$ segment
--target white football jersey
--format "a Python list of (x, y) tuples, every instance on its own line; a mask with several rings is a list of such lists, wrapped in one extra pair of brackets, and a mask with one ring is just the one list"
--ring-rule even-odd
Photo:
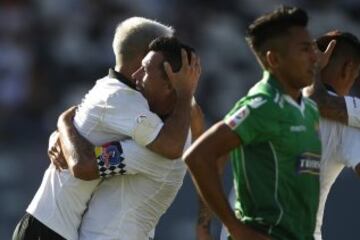
[(322, 147), (322, 155), (320, 173), (320, 196), (319, 207), (317, 217), (317, 223), (315, 233), (315, 240), (321, 240), (321, 226), (322, 226), (324, 210), (327, 197), (334, 182), (344, 167), (348, 167), (355, 168), (360, 162), (360, 129), (349, 127), (339, 123), (321, 118), (320, 123), (320, 128)]
[[(78, 109), (73, 123), (81, 135), (95, 145), (101, 145), (111, 141), (131, 138), (140, 145), (144, 146), (151, 142), (155, 139), (164, 123), (158, 116), (150, 111), (147, 103), (142, 94), (115, 78), (114, 73), (111, 69), (109, 75), (97, 81), (95, 85), (85, 97)], [(74, 177), (67, 171), (58, 171), (51, 165), (46, 171), (40, 187), (27, 209), (28, 212), (41, 222), (68, 240), (78, 239), (78, 230), (82, 216), (94, 191), (100, 180), (87, 181), (83, 181)]]
[[(124, 152), (125, 175), (106, 179), (101, 183), (95, 192), (89, 204), (89, 207), (83, 218), (82, 224), (80, 228), (80, 240), (147, 240), (151, 231), (155, 227), (161, 216), (166, 211), (173, 201), (182, 184), (186, 171), (186, 167), (184, 163), (181, 159), (175, 160), (170, 160), (150, 151), (131, 140), (125, 140), (120, 143)], [(191, 135), (190, 132), (185, 146), (188, 147), (191, 141)]]

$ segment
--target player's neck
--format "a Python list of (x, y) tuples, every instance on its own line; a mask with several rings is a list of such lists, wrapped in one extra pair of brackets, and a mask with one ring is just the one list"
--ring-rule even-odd
[(133, 68), (131, 68), (124, 66), (117, 66), (119, 65), (115, 66), (115, 71), (121, 73), (125, 78), (129, 80), (135, 84), (135, 82), (133, 78), (132, 77), (132, 73), (136, 71), (133, 70)]
[(301, 95), (302, 97), (301, 91), (302, 90), (297, 87), (293, 87), (295, 86), (291, 85), (289, 81), (284, 79), (285, 78), (277, 77), (276, 78), (282, 88), (283, 92), (288, 95), (295, 101), (300, 104), (301, 100)]

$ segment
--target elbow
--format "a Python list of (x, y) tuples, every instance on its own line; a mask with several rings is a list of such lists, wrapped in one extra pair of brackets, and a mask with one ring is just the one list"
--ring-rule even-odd
[(164, 151), (160, 154), (164, 157), (170, 160), (176, 160), (181, 158), (183, 154), (184, 150), (184, 146), (177, 146), (173, 145), (173, 147), (169, 147)]
[(198, 157), (195, 156), (197, 155), (192, 152), (187, 151), (184, 155), (183, 158), (184, 161), (190, 171), (194, 170), (192, 169), (196, 169), (200, 167), (201, 167), (202, 160), (201, 162)]
[(183, 152), (184, 148), (184, 143), (183, 145), (177, 144), (170, 142), (165, 143), (167, 144), (158, 144), (160, 143), (152, 144), (148, 145), (147, 148), (153, 152), (158, 154), (167, 159), (172, 160), (176, 160), (182, 157)]
[(221, 168), (220, 167), (217, 161), (218, 158), (213, 156), (208, 156), (207, 152), (203, 151), (199, 151), (196, 149), (191, 148), (185, 152), (183, 156), (183, 160), (187, 166), (189, 170), (193, 175), (199, 172), (199, 171), (203, 171), (206, 169), (207, 172), (213, 171), (217, 173), (221, 171), (219, 168)]
[(164, 157), (165, 157), (170, 160), (179, 160), (177, 159), (181, 158), (183, 152), (181, 151), (170, 151), (166, 153)]
[(69, 168), (71, 172), (72, 175), (76, 178), (87, 181), (95, 180), (95, 179), (99, 178), (98, 170), (96, 164), (80, 162), (77, 162), (77, 163), (70, 167)]

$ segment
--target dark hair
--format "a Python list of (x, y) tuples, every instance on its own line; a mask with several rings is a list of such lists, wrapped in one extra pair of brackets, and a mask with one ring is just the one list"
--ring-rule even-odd
[(149, 51), (161, 52), (164, 55), (165, 61), (169, 62), (171, 66), (173, 71), (176, 72), (180, 70), (182, 62), (181, 55), (181, 49), (185, 49), (187, 53), (187, 56), (189, 60), (190, 63), (191, 59), (191, 53), (196, 51), (193, 48), (180, 42), (177, 38), (173, 37), (159, 37), (152, 41), (149, 46)]
[(308, 17), (306, 12), (300, 8), (284, 6), (281, 6), (274, 11), (267, 14), (263, 15), (258, 18), (248, 27), (246, 39), (252, 49), (253, 49), (258, 53), (267, 49), (262, 49), (265, 43), (266, 43), (271, 39), (287, 34), (289, 29), (290, 28), (295, 26), (306, 27), (308, 22)]
[(325, 51), (328, 45), (332, 40), (336, 40), (336, 44), (331, 57), (330, 61), (333, 59), (337, 59), (340, 57), (349, 57), (354, 61), (358, 63), (359, 61), (360, 63), (360, 43), (358, 38), (354, 35), (348, 32), (341, 32), (337, 30), (335, 30), (327, 33), (318, 38), (316, 41), (318, 47), (321, 51)]

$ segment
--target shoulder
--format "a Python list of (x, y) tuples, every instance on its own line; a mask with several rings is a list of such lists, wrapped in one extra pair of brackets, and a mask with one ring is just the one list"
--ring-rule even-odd
[(95, 85), (91, 91), (95, 91), (101, 96), (110, 96), (119, 93), (123, 93), (126, 95), (140, 95), (142, 96), (138, 91), (132, 88), (116, 79), (107, 77), (105, 77), (98, 80), (97, 80)]
[(82, 109), (100, 109), (110, 111), (118, 114), (119, 113), (125, 114), (129, 111), (144, 112), (142, 111), (148, 112), (149, 108), (148, 103), (141, 93), (118, 81), (118, 80), (106, 77), (97, 81), (95, 85), (85, 96), (82, 101), (81, 106)]
[(255, 86), (250, 89), (247, 95), (247, 97), (250, 101), (251, 102), (256, 102), (260, 101), (257, 99), (263, 99), (261, 100), (266, 101), (266, 105), (265, 103), (264, 106), (277, 109), (278, 108), (282, 108), (283, 103), (282, 94), (276, 89), (272, 87), (268, 84), (261, 81), (255, 85)]
[(259, 93), (248, 95), (238, 101), (226, 117), (235, 116), (243, 118), (249, 115), (253, 116), (257, 116), (265, 119), (273, 118), (277, 116), (279, 111), (281, 110), (279, 104), (275, 101), (273, 97), (266, 94)]
[(317, 104), (311, 99), (307, 97), (304, 97), (303, 99), (305, 106), (306, 110), (312, 114), (310, 115), (312, 115), (317, 119), (319, 119), (320, 115)]
[(113, 104), (122, 103), (127, 105), (131, 104), (132, 105), (142, 105), (147, 107), (148, 106), (147, 101), (140, 92), (137, 91), (132, 89), (126, 89), (122, 88), (108, 95), (108, 99), (107, 99), (109, 104)]
[(120, 107), (122, 108), (129, 105), (134, 106), (143, 106), (148, 108), (148, 104), (147, 101), (142, 94), (138, 91), (115, 79), (109, 78), (104, 78), (97, 81), (95, 88), (97, 89), (97, 93), (99, 97), (103, 97), (109, 107), (116, 107), (114, 108)]
[(316, 103), (316, 102), (311, 99), (307, 97), (304, 97), (303, 100), (305, 104), (306, 107), (310, 107), (311, 108), (315, 111), (318, 111), (318, 107)]

